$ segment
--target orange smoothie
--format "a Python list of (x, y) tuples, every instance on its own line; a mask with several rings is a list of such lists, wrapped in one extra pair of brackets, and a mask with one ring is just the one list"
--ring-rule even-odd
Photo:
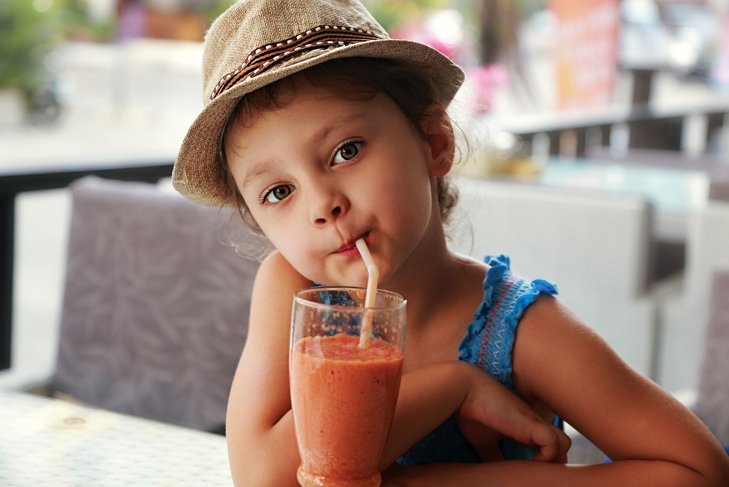
[(371, 340), (366, 348), (358, 349), (359, 337), (340, 334), (332, 336), (303, 338), (294, 344), (291, 356), (290, 373), (291, 394), (301, 461), (297, 477), (302, 486), (367, 487), (380, 485), (379, 464), (389, 432), (399, 389), (402, 367), (402, 354), (397, 347), (378, 339)]

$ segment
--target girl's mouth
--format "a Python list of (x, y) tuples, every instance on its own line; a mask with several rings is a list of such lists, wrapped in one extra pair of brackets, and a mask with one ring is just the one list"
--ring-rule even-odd
[(335, 251), (336, 254), (341, 255), (353, 255), (359, 253), (356, 247), (353, 243), (351, 244), (347, 244), (341, 247)]
[(359, 252), (355, 244), (356, 240), (367, 237), (368, 233), (366, 233), (358, 237), (348, 241), (337, 249), (335, 250), (334, 254), (347, 255), (358, 255)]

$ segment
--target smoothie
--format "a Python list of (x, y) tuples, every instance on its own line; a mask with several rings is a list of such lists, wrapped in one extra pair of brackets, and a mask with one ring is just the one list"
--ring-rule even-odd
[(300, 454), (302, 463), (297, 474), (298, 482), (305, 487), (321, 486), (342, 487), (375, 487), (380, 485), (379, 464), (389, 432), (399, 389), (402, 366), (402, 353), (397, 347), (379, 339), (371, 340), (366, 348), (358, 348), (358, 336), (339, 334), (332, 336), (302, 338), (293, 345), (290, 368), (291, 395)]

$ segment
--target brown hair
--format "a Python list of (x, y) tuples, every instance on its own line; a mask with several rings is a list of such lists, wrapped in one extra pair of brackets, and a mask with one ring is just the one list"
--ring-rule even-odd
[[(359, 99), (369, 99), (382, 92), (390, 97), (398, 106), (417, 133), (424, 137), (420, 123), (427, 107), (432, 106), (436, 99), (436, 91), (428, 76), (412, 69), (412, 67), (385, 59), (369, 58), (343, 58), (329, 61), (305, 70), (292, 76), (265, 86), (242, 97), (226, 125), (223, 137), (220, 161), (225, 173), (226, 183), (236, 198), (239, 211), (244, 221), (256, 231), (261, 231), (247, 209), (247, 205), (237, 188), (226, 159), (224, 150), (228, 145), (228, 134), (232, 123), (243, 124), (250, 119), (250, 115), (258, 111), (284, 106), (286, 102), (282, 96), (282, 85), (290, 86), (296, 77), (302, 77), (313, 84), (325, 87), (332, 92), (343, 97)], [(457, 201), (457, 191), (450, 184), (446, 176), (437, 179), (437, 193), (442, 220), (446, 223), (451, 212)], [(451, 122), (447, 117), (441, 122), (446, 124), (449, 132), (453, 134)], [(455, 137), (451, 135), (451, 144), (455, 144)]]

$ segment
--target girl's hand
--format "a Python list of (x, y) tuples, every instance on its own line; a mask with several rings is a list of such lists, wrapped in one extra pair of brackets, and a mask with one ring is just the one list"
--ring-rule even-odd
[(502, 459), (497, 443), (500, 438), (508, 437), (524, 445), (533, 447), (538, 450), (533, 460), (562, 463), (567, 463), (567, 452), (572, 442), (566, 434), (543, 419), (528, 404), (505, 387), (492, 377), (475, 367), (469, 365), (472, 379), (470, 391), (462, 403), (456, 415), (457, 420), (462, 433), (484, 460), (495, 460)]

